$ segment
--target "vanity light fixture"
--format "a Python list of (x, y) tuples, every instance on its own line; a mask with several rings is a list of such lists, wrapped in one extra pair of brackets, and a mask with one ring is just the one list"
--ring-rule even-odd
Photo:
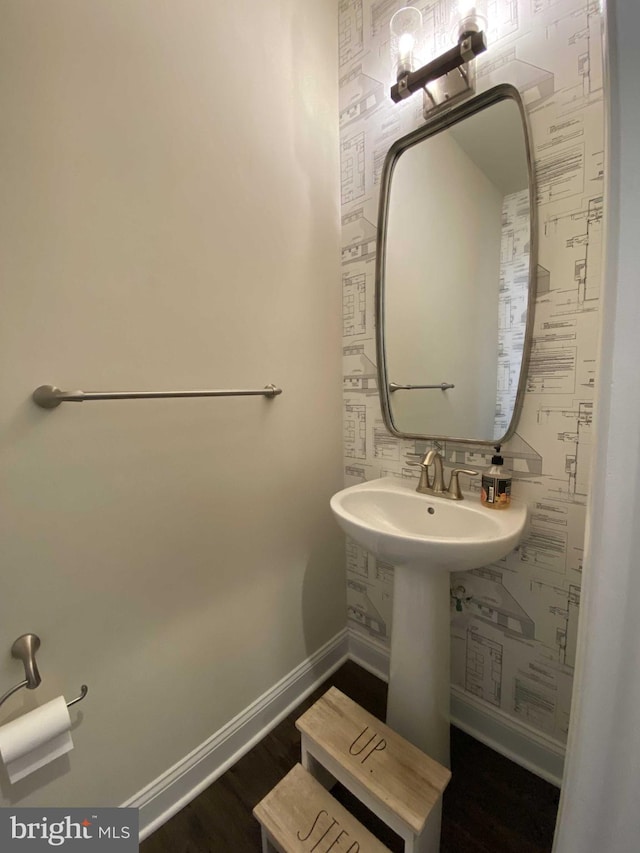
[(483, 29), (487, 22), (483, 7), (485, 0), (459, 0), (454, 23), (454, 36), (457, 41), (456, 46), (414, 71), (416, 48), (421, 39), (422, 19), (420, 11), (414, 7), (404, 7), (393, 15), (390, 23), (392, 56), (395, 60), (396, 81), (390, 92), (392, 100), (397, 103), (421, 89), (424, 93), (424, 109), (425, 117), (442, 107), (447, 105), (475, 91), (475, 80), (471, 60), (487, 49), (486, 35)]

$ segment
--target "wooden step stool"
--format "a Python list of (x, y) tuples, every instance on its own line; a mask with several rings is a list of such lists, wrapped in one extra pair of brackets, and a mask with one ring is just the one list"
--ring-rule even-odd
[(302, 765), (328, 788), (336, 779), (403, 839), (405, 853), (420, 853), (438, 850), (440, 823), (441, 796), (451, 777), (450, 771), (425, 754), (338, 690), (333, 686), (295, 723), (301, 734)]
[(383, 845), (366, 829), (317, 781), (298, 763), (265, 798), (254, 808), (253, 813), (261, 825), (263, 853), (275, 850), (279, 853), (329, 853), (389, 853), (388, 849)]

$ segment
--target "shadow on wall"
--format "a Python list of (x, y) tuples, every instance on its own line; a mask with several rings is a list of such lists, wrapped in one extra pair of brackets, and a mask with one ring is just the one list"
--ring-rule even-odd
[[(327, 499), (327, 512), (319, 525), (310, 550), (306, 564), (301, 591), (302, 627), (304, 634), (304, 645), (307, 658), (346, 627), (347, 617), (344, 538), (341, 534), (336, 535), (336, 524), (330, 514), (328, 498)], [(333, 625), (323, 619), (322, 614), (332, 613)], [(340, 601), (336, 601), (336, 593), (340, 597)]]

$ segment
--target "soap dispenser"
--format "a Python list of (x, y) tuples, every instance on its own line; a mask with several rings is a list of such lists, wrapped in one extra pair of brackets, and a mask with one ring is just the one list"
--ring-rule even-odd
[(481, 501), (483, 505), (496, 509), (505, 509), (509, 507), (511, 498), (511, 473), (504, 467), (504, 460), (500, 453), (500, 445), (495, 446), (496, 454), (492, 456), (490, 469), (482, 475), (481, 494)]

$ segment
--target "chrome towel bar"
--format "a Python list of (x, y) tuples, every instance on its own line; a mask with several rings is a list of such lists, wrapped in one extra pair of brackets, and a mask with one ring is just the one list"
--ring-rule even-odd
[(455, 388), (455, 385), (450, 383), (443, 382), (438, 384), (418, 385), (407, 384), (389, 383), (389, 391), (392, 392), (399, 390), (435, 389), (446, 390)]
[(205, 390), (183, 391), (135, 392), (103, 392), (63, 391), (52, 385), (41, 385), (33, 392), (32, 399), (39, 406), (46, 409), (54, 409), (63, 402), (81, 402), (93, 400), (132, 399), (176, 398), (195, 397), (248, 396), (261, 396), (272, 398), (282, 393), (282, 389), (270, 384), (261, 389), (239, 390)]

